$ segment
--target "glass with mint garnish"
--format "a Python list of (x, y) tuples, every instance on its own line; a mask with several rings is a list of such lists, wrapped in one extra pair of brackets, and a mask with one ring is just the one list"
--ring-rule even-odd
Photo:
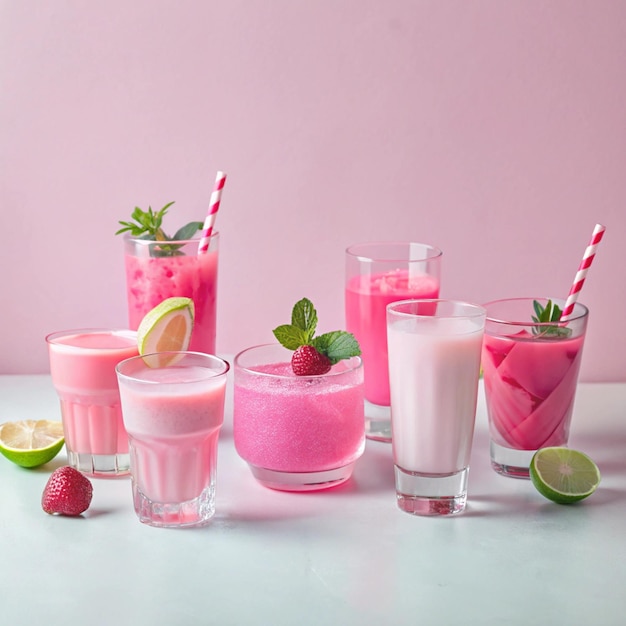
[(351, 334), (341, 330), (317, 334), (317, 313), (310, 300), (303, 298), (293, 306), (291, 323), (279, 325), (273, 331), (278, 343), (256, 346), (239, 352), (234, 361), (234, 408), (233, 429), (236, 451), (247, 463), (258, 482), (269, 488), (290, 491), (307, 491), (323, 489), (341, 484), (350, 478), (355, 462), (363, 453), (365, 441), (364, 393), (363, 370), (359, 345)]
[(202, 222), (190, 222), (177, 229), (171, 235), (167, 233), (163, 225), (164, 218), (174, 203), (170, 202), (156, 212), (149, 206), (147, 212), (136, 206), (128, 221), (120, 220), (120, 228), (115, 235), (124, 235), (125, 263), (129, 327), (135, 331), (145, 315), (164, 300), (171, 297), (185, 297), (193, 299), (195, 314), (193, 331), (189, 350), (215, 354), (216, 344), (216, 315), (219, 233), (214, 231), (210, 237), (208, 251), (199, 253), (200, 234), (203, 226)]
[(559, 299), (537, 298), (515, 298), (494, 301), (486, 304), (487, 316), (482, 355), (482, 366), (489, 423), (491, 464), (494, 470), (502, 475), (521, 478), (529, 478), (529, 464), (535, 452), (542, 447), (567, 446), (588, 318), (588, 308), (577, 303), (567, 321), (560, 321), (565, 302)]

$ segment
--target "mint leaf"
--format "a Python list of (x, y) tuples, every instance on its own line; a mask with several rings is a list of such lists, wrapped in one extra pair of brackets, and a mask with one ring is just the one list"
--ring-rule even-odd
[(304, 333), (306, 338), (303, 343), (308, 344), (313, 337), (317, 326), (317, 313), (314, 306), (310, 300), (306, 298), (303, 298), (294, 305), (292, 312), (291, 322), (294, 327), (301, 329)]
[(158, 239), (157, 235), (160, 230), (162, 235), (161, 227), (162, 221), (169, 208), (175, 202), (169, 202), (157, 212), (154, 212), (150, 206), (147, 211), (143, 211), (140, 207), (135, 207), (132, 213), (130, 222), (122, 221), (119, 222), (124, 228), (117, 231), (116, 234), (123, 232), (130, 231), (133, 236), (142, 236), (144, 233), (150, 235), (152, 239)]
[(344, 331), (333, 331), (314, 338), (311, 343), (320, 353), (326, 355), (331, 361), (333, 365), (341, 360), (350, 358), (354, 356), (359, 356), (361, 352), (358, 342), (352, 334)]
[(188, 240), (192, 238), (197, 231), (202, 229), (204, 223), (195, 221), (187, 224), (179, 229), (173, 236), (172, 240)]
[(303, 298), (296, 303), (292, 309), (291, 324), (286, 324), (276, 327), (272, 332), (281, 345), (290, 350), (295, 351), (305, 345), (309, 345), (322, 355), (327, 357), (333, 365), (344, 359), (360, 355), (361, 351), (356, 338), (350, 333), (343, 331), (332, 331), (316, 337), (315, 332), (318, 320), (315, 308), (310, 300)]
[(151, 256), (159, 257), (176, 256), (184, 255), (181, 244), (174, 244), (169, 242), (191, 239), (195, 233), (203, 227), (203, 222), (191, 222), (180, 228), (173, 237), (169, 237), (162, 229), (162, 222), (165, 215), (174, 202), (169, 202), (156, 212), (149, 206), (147, 211), (143, 211), (140, 207), (135, 207), (131, 214), (131, 221), (118, 221), (122, 227), (115, 234), (117, 235), (128, 231), (132, 237), (144, 240), (163, 242), (163, 245), (151, 247)]
[[(533, 300), (533, 309), (537, 315), (531, 316), (532, 321), (538, 324), (546, 324), (552, 322), (559, 322), (562, 314), (560, 307), (548, 300), (544, 308), (538, 301)], [(570, 336), (572, 331), (568, 328), (562, 325), (551, 325), (549, 326), (533, 327), (532, 332), (537, 337), (552, 336), (565, 338)]]
[(290, 350), (295, 350), (301, 346), (308, 342), (306, 334), (301, 328), (289, 324), (279, 326), (272, 331), (274, 335), (281, 345)]

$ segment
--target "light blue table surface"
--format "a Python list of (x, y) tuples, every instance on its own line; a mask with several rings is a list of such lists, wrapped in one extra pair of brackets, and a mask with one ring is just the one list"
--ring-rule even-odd
[[(155, 529), (139, 523), (132, 508), (129, 479), (95, 479), (92, 506), (81, 518), (47, 516), (40, 507), (41, 493), (51, 471), (67, 462), (63, 452), (49, 464), (34, 470), (21, 469), (0, 456), (0, 622), (9, 625), (124, 625), (128, 624), (307, 625), (362, 625), (547, 624), (575, 626), (626, 624), (626, 384), (580, 384), (569, 445), (586, 452), (597, 462), (604, 478), (598, 491), (583, 503), (561, 507), (542, 498), (529, 481), (501, 478), (490, 469), (485, 406), (481, 387), (465, 514), (451, 518), (418, 518), (399, 511), (395, 505), (391, 445), (369, 441), (350, 482), (333, 490), (298, 495), (272, 491), (259, 486), (235, 451), (232, 438), (232, 390), (229, 386), (226, 422), (220, 439), (216, 515), (209, 527), (183, 530)], [(48, 375), (32, 376), (0, 376), (0, 422), (31, 418), (60, 419), (57, 399)]]

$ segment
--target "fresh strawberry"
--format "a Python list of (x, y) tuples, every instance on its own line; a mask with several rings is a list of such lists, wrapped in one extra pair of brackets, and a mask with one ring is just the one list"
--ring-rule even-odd
[(87, 510), (91, 503), (93, 490), (91, 482), (79, 471), (69, 466), (65, 466), (53, 471), (44, 489), (42, 496), (42, 507), (45, 512), (51, 514), (56, 513), (69, 516), (77, 516)]
[(318, 319), (316, 310), (310, 300), (303, 298), (295, 304), (292, 311), (291, 324), (286, 324), (279, 326), (273, 330), (274, 336), (287, 349), (295, 351), (291, 361), (293, 373), (300, 376), (322, 375), (330, 371), (331, 367), (341, 360), (361, 355), (360, 346), (353, 335), (344, 331), (333, 331), (317, 336), (315, 334)]
[(303, 345), (296, 349), (292, 357), (291, 361), (293, 372), (299, 376), (305, 376), (322, 375), (330, 371), (332, 364), (328, 357), (320, 353), (311, 345)]

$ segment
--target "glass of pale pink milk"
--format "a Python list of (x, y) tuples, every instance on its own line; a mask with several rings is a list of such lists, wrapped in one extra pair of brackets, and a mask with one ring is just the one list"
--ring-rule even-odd
[(470, 458), (475, 421), (481, 353), (485, 321), (485, 308), (469, 303), (449, 300), (408, 300), (387, 305), (387, 318), (391, 402), (392, 448), (395, 469), (396, 501), (400, 510), (417, 515), (448, 515), (460, 513), (465, 509)]
[(148, 525), (160, 527), (190, 527), (205, 525), (215, 513), (215, 503), (218, 439), (224, 418), (225, 391), (229, 364), (216, 356), (193, 352), (155, 353), (165, 364), (154, 367), (151, 354), (150, 367), (142, 356), (124, 360), (116, 367), (121, 398), (123, 419), (129, 438), (131, 475), (134, 507), (140, 521)]
[(393, 302), (409, 299), (430, 299), (439, 297), (442, 252), (437, 248), (426, 244), (409, 242), (373, 242), (353, 245), (346, 250), (345, 287), (345, 313), (347, 330), (355, 336), (360, 345), (364, 367), (366, 431), (367, 438), (387, 442), (391, 441), (390, 410), (386, 315), (386, 306)]
[[(567, 322), (549, 322), (537, 323), (531, 319), (535, 316), (534, 301), (545, 307), (549, 298), (512, 298), (486, 303), (487, 317), (482, 358), (485, 392), (490, 432), (490, 454), (492, 467), (498, 474), (519, 478), (529, 478), (529, 464), (536, 450), (549, 446), (567, 446), (588, 317), (588, 308), (576, 302), (572, 315), (568, 316)], [(564, 300), (550, 299), (563, 310)]]
[(127, 434), (123, 424), (115, 368), (120, 361), (138, 354), (136, 332), (127, 330), (95, 329), (77, 329), (52, 333), (46, 337), (52, 381), (60, 401), (66, 448), (69, 464), (83, 473), (101, 477), (127, 475), (129, 471), (129, 451)]
[(137, 329), (144, 316), (162, 301), (171, 297), (188, 297), (194, 301), (194, 327), (189, 350), (215, 354), (216, 348), (216, 317), (219, 233), (215, 232), (210, 238), (207, 252), (198, 255), (199, 239), (168, 241), (154, 241), (124, 236), (128, 315), (130, 329)]
[(360, 356), (340, 361), (326, 374), (314, 376), (296, 376), (291, 369), (291, 351), (278, 344), (267, 344), (250, 348), (239, 353), (234, 359), (234, 440), (237, 452), (248, 464), (256, 480), (266, 487), (287, 491), (307, 491), (324, 489), (341, 484), (351, 477), (355, 463), (362, 454), (365, 446), (364, 425), (363, 371)]

